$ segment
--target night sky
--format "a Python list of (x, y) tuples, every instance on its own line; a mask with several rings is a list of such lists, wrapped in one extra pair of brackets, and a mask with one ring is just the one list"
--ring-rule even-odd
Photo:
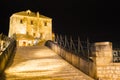
[(31, 11), (35, 12), (39, 11), (40, 13), (41, 14), (52, 18), (53, 20), (53, 24), (52, 22), (53, 28), (53, 32), (55, 33), (62, 34), (66, 34), (75, 36), (79, 36), (82, 38), (87, 38), (87, 37), (92, 41), (112, 41), (116, 42), (120, 41), (119, 31), (120, 21), (120, 7), (119, 2), (114, 1), (100, 0), (76, 0), (78, 1), (72, 0), (1, 0), (0, 3), (0, 33), (4, 33), (6, 35), (8, 34), (9, 24), (9, 18), (12, 14), (16, 12), (23, 11), (30, 9)]

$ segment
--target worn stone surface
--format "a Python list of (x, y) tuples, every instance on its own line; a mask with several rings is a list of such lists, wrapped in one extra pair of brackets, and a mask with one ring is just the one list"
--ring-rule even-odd
[(91, 78), (76, 68), (74, 67), (59, 56), (51, 50), (44, 46), (35, 46), (33, 47), (18, 47), (17, 50), (13, 63), (10, 67), (6, 69), (3, 77), (4, 79), (2, 80), (95, 80)]

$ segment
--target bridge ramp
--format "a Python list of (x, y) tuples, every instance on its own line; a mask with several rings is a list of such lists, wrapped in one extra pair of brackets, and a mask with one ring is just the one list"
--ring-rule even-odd
[(13, 63), (10, 67), (5, 70), (5, 74), (4, 76), (5, 80), (95, 80), (91, 78), (76, 68), (74, 67), (59, 56), (54, 52), (45, 46), (34, 46), (32, 47), (17, 47), (17, 51), (14, 58)]

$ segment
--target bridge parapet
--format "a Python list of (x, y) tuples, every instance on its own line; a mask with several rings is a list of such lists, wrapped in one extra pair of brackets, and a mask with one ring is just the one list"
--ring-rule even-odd
[(63, 47), (59, 46), (57, 43), (53, 43), (55, 42), (48, 40), (50, 41), (47, 41), (45, 45), (54, 51), (64, 59), (74, 66), (88, 75), (94, 78), (96, 77), (95, 72), (96, 72), (95, 69), (95, 65), (93, 61), (92, 60), (79, 55), (67, 50)]
[(6, 67), (8, 63), (9, 59), (12, 59), (12, 57), (16, 48), (16, 40), (14, 38), (10, 38), (2, 34), (0, 34), (0, 73), (1, 75), (4, 71), (4, 70)]
[(63, 47), (52, 41), (47, 41), (46, 43), (46, 47), (47, 46), (50, 48), (62, 57), (67, 61), (72, 64), (72, 65), (76, 67), (80, 70), (97, 80), (120, 80), (120, 63), (117, 63), (113, 61), (114, 56), (113, 53), (113, 48), (112, 48), (113, 46), (111, 42), (99, 42), (93, 43), (93, 47), (91, 49), (92, 54), (90, 58), (92, 59), (88, 59), (79, 55), (78, 55), (73, 52), (71, 52), (67, 50)]

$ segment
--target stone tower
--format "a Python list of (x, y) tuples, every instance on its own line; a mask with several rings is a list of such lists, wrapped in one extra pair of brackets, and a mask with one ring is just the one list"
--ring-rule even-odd
[(110, 42), (96, 42), (94, 45), (92, 53), (92, 58), (94, 62), (95, 66), (94, 70), (95, 68), (95, 76), (96, 80), (98, 77), (98, 79), (102, 77), (100, 76), (105, 76), (100, 74), (104, 74), (101, 72), (105, 70), (106, 66), (110, 65), (113, 61), (112, 48), (112, 43)]
[(93, 59), (94, 61), (97, 66), (102, 65), (107, 65), (111, 63), (112, 63), (113, 59), (112, 50), (112, 43), (110, 42), (97, 42), (94, 44), (94, 48), (93, 55), (92, 53)]
[(10, 17), (10, 21), (9, 32), (8, 36), (10, 37), (14, 35), (14, 34), (16, 35), (17, 43), (20, 46), (26, 45), (24, 46), (30, 45), (34, 45), (38, 43), (39, 41), (48, 40), (52, 40), (52, 18), (47, 17), (43, 15), (39, 14), (39, 12), (32, 12), (29, 10), (25, 11), (23, 11), (15, 13)]

